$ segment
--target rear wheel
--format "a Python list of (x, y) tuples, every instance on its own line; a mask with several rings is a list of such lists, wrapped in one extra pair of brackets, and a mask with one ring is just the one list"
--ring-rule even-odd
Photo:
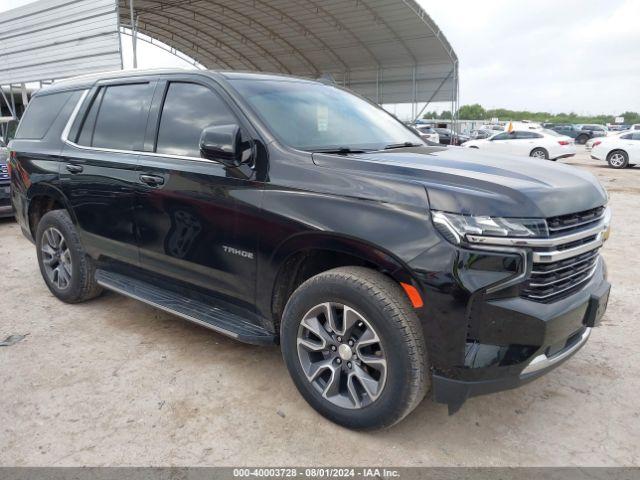
[(608, 155), (607, 160), (608, 164), (613, 168), (618, 169), (622, 169), (628, 166), (629, 161), (627, 153), (621, 150), (617, 150), (612, 152)]
[(576, 139), (576, 143), (583, 145), (589, 140), (589, 136), (587, 135), (579, 135)]
[(530, 156), (531, 157), (541, 159), (549, 159), (549, 155), (547, 151), (543, 148), (536, 148), (531, 151)]
[(95, 269), (92, 259), (86, 255), (74, 226), (67, 212), (63, 210), (54, 210), (45, 214), (38, 224), (36, 234), (37, 257), (42, 276), (50, 291), (59, 299), (68, 303), (76, 303), (84, 301), (99, 295), (102, 290), (95, 280)]
[(361, 429), (372, 429), (388, 427), (398, 422), (411, 412), (425, 396), (429, 386), (428, 367), (425, 344), (421, 325), (414, 311), (398, 285), (380, 273), (362, 267), (342, 267), (319, 274), (303, 283), (291, 296), (284, 311), (281, 332), (281, 342), (284, 360), (298, 390), (314, 409), (329, 419), (348, 428)]

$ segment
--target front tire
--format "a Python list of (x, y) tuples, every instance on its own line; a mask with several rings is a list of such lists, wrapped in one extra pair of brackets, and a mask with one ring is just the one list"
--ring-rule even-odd
[(359, 267), (341, 267), (317, 275), (306, 281), (292, 294), (285, 308), (281, 328), (281, 343), (284, 360), (297, 388), (310, 405), (329, 420), (352, 429), (366, 430), (390, 427), (404, 418), (421, 402), (430, 386), (429, 370), (424, 337), (420, 322), (400, 287), (389, 278), (375, 271)]
[(66, 210), (54, 210), (45, 214), (38, 224), (36, 234), (37, 258), (41, 273), (48, 288), (57, 298), (67, 303), (78, 303), (98, 296), (102, 290), (95, 280), (95, 269), (93, 261), (85, 252), (73, 223)]
[(549, 155), (545, 148), (534, 148), (530, 153), (530, 157), (547, 160), (549, 159)]
[(627, 153), (621, 150), (615, 150), (610, 153), (607, 157), (607, 161), (610, 166), (615, 169), (622, 169), (626, 168), (629, 164), (629, 158)]

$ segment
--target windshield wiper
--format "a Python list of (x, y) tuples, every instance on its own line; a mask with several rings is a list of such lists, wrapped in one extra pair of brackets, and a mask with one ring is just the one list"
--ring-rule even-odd
[(317, 153), (338, 154), (346, 154), (365, 153), (370, 150), (358, 149), (352, 149), (348, 147), (334, 147), (336, 148), (316, 149), (311, 150), (312, 153)]
[(410, 142), (403, 142), (405, 143), (391, 144), (384, 147), (384, 150), (396, 149), (401, 148), (416, 147), (423, 146), (423, 144), (418, 144)]

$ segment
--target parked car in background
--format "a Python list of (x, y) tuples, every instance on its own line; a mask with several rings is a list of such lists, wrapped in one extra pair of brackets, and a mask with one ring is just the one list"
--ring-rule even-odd
[(421, 125), (417, 124), (412, 126), (415, 129), (422, 139), (430, 143), (437, 144), (439, 143), (439, 135), (434, 128), (428, 125)]
[(575, 143), (570, 137), (564, 136), (552, 130), (540, 130), (536, 131), (526, 130), (514, 130), (510, 132), (502, 132), (494, 135), (487, 139), (471, 140), (465, 143), (464, 147), (502, 153), (528, 156), (536, 158), (554, 160), (574, 156), (576, 153)]
[(633, 131), (637, 131), (640, 130), (640, 124), (634, 124), (629, 127), (629, 130)]
[(439, 143), (445, 145), (460, 145), (464, 143), (470, 139), (470, 137), (466, 135), (454, 132), (450, 129), (446, 128), (435, 128), (435, 130), (439, 136)]
[(574, 139), (577, 144), (585, 144), (592, 138), (602, 137), (606, 135), (606, 132), (602, 130), (592, 129), (585, 129), (581, 126), (570, 124), (561, 124), (551, 127), (550, 129), (562, 135), (564, 135)]
[(598, 160), (606, 161), (613, 168), (620, 169), (635, 165), (636, 163), (640, 163), (640, 130), (634, 131), (624, 132), (620, 135), (610, 136), (595, 140), (591, 149), (591, 157)]
[(629, 125), (621, 124), (615, 124), (613, 125), (609, 125), (608, 128), (609, 132), (618, 132), (627, 130), (630, 128)]
[(476, 130), (472, 130), (470, 133), (470, 139), (474, 140), (477, 139), (485, 139), (491, 137), (491, 136), (496, 134), (495, 130), (482, 129), (478, 129)]
[(10, 182), (7, 167), (8, 149), (2, 140), (0, 138), (0, 218), (13, 216), (12, 208), (10, 198)]
[(498, 124), (485, 124), (481, 126), (479, 130), (489, 130), (495, 132), (500, 132), (505, 130), (505, 126)]
[(609, 132), (608, 128), (603, 125), (599, 125), (585, 124), (580, 126), (582, 131), (586, 131), (593, 132), (594, 136), (598, 134), (601, 136), (606, 136)]

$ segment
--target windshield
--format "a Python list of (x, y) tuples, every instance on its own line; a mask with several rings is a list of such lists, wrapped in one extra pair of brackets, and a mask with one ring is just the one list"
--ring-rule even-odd
[(419, 136), (383, 110), (356, 96), (333, 86), (303, 81), (229, 79), (230, 84), (237, 90), (281, 141), (292, 147), (307, 151), (338, 149), (361, 150), (375, 150), (384, 148), (389, 145), (407, 143), (425, 145)]

